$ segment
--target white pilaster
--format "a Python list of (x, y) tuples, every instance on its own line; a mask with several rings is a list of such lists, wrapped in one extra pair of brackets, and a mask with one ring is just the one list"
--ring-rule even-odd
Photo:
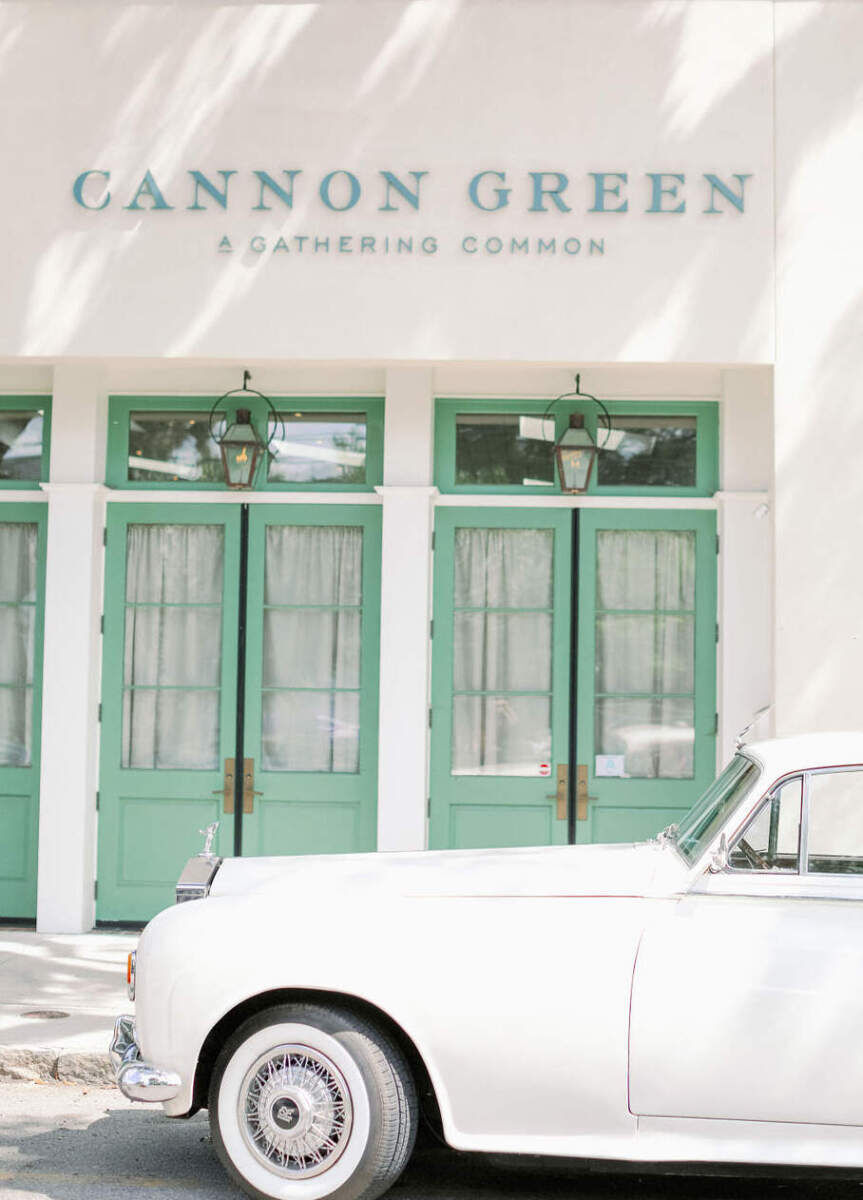
[(378, 489), (383, 499), (378, 819), (378, 849), (383, 850), (423, 849), (426, 843), (426, 825), (428, 774), (429, 634), (431, 602), (431, 533), (435, 490), (431, 485), (433, 438), (433, 387), (430, 369), (398, 366), (387, 371), (386, 399), (384, 485)]
[[(723, 371), (721, 421), (721, 490), (716, 498), (720, 550), (718, 568), (718, 760), (723, 764), (733, 751), (736, 737), (760, 710), (771, 705), (773, 697), (772, 497), (770, 492), (772, 472), (772, 395), (770, 371), (759, 367)], [(770, 734), (773, 713), (769, 709), (754, 725), (749, 739)]]
[(55, 368), (52, 407), (51, 482), (44, 487), (48, 495), (48, 517), (39, 840), (37, 928), (46, 933), (82, 932), (92, 927), (94, 920), (98, 727), (97, 720), (101, 666), (99, 627), (102, 586), (102, 531), (104, 524), (104, 455), (107, 425), (107, 401), (101, 390), (99, 372), (90, 366), (64, 365)]

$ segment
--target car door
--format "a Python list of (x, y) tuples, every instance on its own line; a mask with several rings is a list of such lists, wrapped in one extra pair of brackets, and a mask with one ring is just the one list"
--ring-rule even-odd
[(630, 1108), (636, 1115), (863, 1125), (863, 1004), (863, 770), (833, 770), (807, 773), (782, 782), (732, 840), (726, 869), (701, 877), (687, 894), (658, 913), (644, 932), (634, 973), (630, 1033)]

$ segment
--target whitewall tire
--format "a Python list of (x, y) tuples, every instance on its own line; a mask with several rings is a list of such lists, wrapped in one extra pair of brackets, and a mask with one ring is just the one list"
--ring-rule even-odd
[(307, 1003), (270, 1008), (245, 1022), (225, 1044), (215, 1064), (209, 1094), (209, 1112), (214, 1146), (229, 1175), (250, 1195), (285, 1200), (375, 1200), (396, 1180), (409, 1158), (416, 1136), (417, 1102), (413, 1078), (400, 1050), (371, 1024), (345, 1010)]

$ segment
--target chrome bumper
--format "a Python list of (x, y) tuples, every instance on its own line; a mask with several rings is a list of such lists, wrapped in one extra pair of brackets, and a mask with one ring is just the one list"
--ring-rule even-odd
[(179, 1074), (161, 1070), (142, 1061), (137, 1043), (133, 1018), (127, 1014), (117, 1018), (110, 1047), (110, 1056), (114, 1067), (117, 1085), (123, 1094), (132, 1101), (159, 1102), (173, 1099), (180, 1091), (182, 1084)]

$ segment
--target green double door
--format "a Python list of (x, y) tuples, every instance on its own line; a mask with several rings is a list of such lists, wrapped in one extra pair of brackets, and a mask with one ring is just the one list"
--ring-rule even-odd
[(217, 853), (255, 855), (330, 853), (374, 849), (376, 837), (378, 645), (379, 635), (380, 512), (376, 506), (237, 504), (116, 504), (108, 506), (104, 627), (97, 917), (101, 921), (145, 920), (173, 901), (174, 884), (186, 859), (202, 847), (201, 828), (218, 819)]
[(676, 820), (713, 779), (716, 765), (716, 543), (713, 511), (607, 509), (441, 508), (436, 517), (430, 827), (430, 845), (435, 848), (638, 841)]
[(36, 911), (39, 776), (46, 515), (45, 505), (33, 503), (3, 503), (0, 507), (0, 830), (0, 918), (34, 918)]

